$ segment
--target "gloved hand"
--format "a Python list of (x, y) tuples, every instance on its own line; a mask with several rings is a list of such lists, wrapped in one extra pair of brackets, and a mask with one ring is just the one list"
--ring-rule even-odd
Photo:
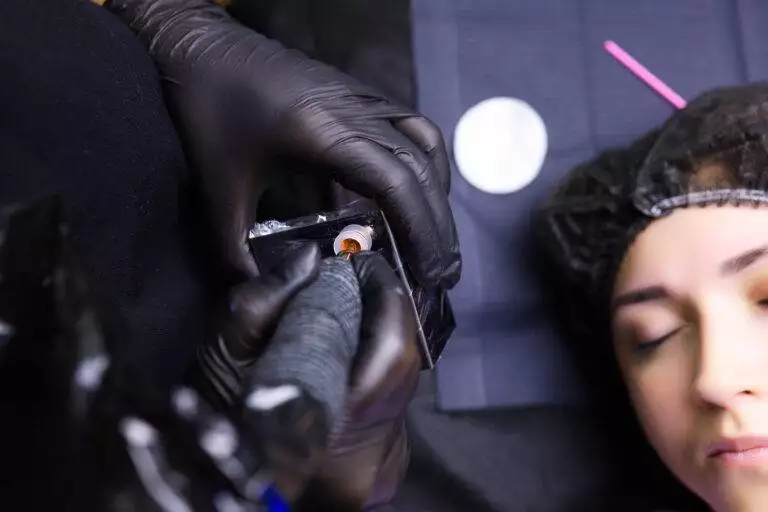
[(396, 105), (337, 70), (284, 47), (237, 23), (220, 7), (207, 0), (110, 0), (104, 5), (133, 28), (146, 45), (164, 81), (169, 102), (201, 178), (208, 205), (226, 260), (252, 277), (259, 273), (246, 247), (246, 237), (258, 201), (271, 175), (262, 157), (279, 154), (302, 158), (314, 168), (329, 169), (330, 177), (349, 190), (376, 201), (388, 219), (408, 266), (420, 282), (451, 287), (459, 280), (461, 265), (459, 244), (447, 197), (450, 186), (450, 169), (440, 130), (424, 117)]
[[(404, 474), (408, 460), (408, 446), (405, 428), (405, 412), (417, 384), (420, 364), (417, 348), (415, 319), (400, 281), (384, 259), (375, 253), (363, 253), (353, 257), (353, 263), (359, 282), (363, 309), (359, 347), (352, 371), (345, 407), (344, 421), (332, 430), (327, 454), (295, 506), (295, 510), (362, 510), (363, 506), (387, 502), (391, 498)], [(292, 294), (314, 274), (319, 263), (319, 251), (311, 246), (300, 251), (279, 275), (242, 285), (233, 295), (230, 321), (219, 340), (203, 348), (199, 359), (203, 394), (212, 402), (221, 405), (232, 419), (242, 410), (243, 384), (254, 361), (264, 349), (275, 327), (281, 310)], [(306, 481), (285, 483), (287, 488), (304, 487)]]
[(105, 464), (128, 463), (128, 470), (117, 469), (106, 476), (107, 502), (103, 510), (141, 510), (147, 512), (227, 510), (257, 511), (263, 508), (256, 505), (263, 487), (272, 475), (266, 474), (260, 439), (246, 432), (230, 413), (241, 398), (241, 381), (243, 373), (264, 348), (284, 309), (293, 296), (316, 278), (320, 261), (318, 247), (310, 246), (283, 261), (280, 267), (234, 289), (223, 315), (221, 334), (199, 351), (199, 364), (194, 365), (188, 381), (175, 390), (168, 399), (168, 409), (146, 417), (129, 410), (120, 412), (121, 417), (116, 418), (117, 437), (111, 436), (112, 422), (100, 428), (108, 429), (96, 451), (104, 454)]

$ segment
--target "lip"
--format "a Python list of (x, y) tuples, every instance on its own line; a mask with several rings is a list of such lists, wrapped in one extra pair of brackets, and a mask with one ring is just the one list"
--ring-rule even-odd
[(708, 458), (730, 466), (744, 466), (768, 464), (768, 437), (750, 436), (752, 437), (725, 438), (711, 444), (706, 453)]

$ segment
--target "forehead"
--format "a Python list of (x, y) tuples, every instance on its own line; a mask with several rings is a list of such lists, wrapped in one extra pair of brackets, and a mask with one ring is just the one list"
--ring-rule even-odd
[(713, 206), (702, 208), (680, 208), (668, 216), (652, 222), (637, 238), (625, 255), (617, 275), (615, 290), (618, 294), (624, 289), (662, 284), (673, 282), (681, 286), (719, 277), (722, 263), (748, 251), (768, 245), (768, 208), (755, 208), (748, 206)]

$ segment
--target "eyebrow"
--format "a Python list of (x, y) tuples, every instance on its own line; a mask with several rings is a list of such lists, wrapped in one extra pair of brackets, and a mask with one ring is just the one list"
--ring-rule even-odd
[[(612, 314), (615, 314), (618, 309), (631, 305), (670, 298), (670, 294), (666, 288), (658, 285), (648, 287), (627, 292), (616, 297), (613, 302), (611, 308)], [(736, 274), (746, 269), (764, 257), (768, 256), (768, 246), (764, 246), (758, 248), (752, 249), (727, 260), (720, 265), (720, 274), (724, 276), (728, 276)]]
[(623, 307), (636, 304), (669, 298), (670, 295), (664, 287), (660, 286), (652, 286), (645, 288), (635, 290), (622, 294), (614, 299), (611, 309), (613, 314), (618, 310)]
[(768, 255), (768, 245), (750, 250), (735, 257), (729, 259), (721, 264), (720, 273), (723, 275), (732, 275), (742, 271), (754, 264), (754, 263)]

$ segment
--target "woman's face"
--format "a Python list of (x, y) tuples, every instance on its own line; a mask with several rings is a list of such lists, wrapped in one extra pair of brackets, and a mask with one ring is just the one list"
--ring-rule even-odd
[(652, 223), (634, 242), (621, 264), (613, 296), (613, 327), (615, 351), (639, 418), (650, 441), (666, 464), (686, 485), (719, 512), (768, 512), (768, 210), (745, 207), (684, 208)]

